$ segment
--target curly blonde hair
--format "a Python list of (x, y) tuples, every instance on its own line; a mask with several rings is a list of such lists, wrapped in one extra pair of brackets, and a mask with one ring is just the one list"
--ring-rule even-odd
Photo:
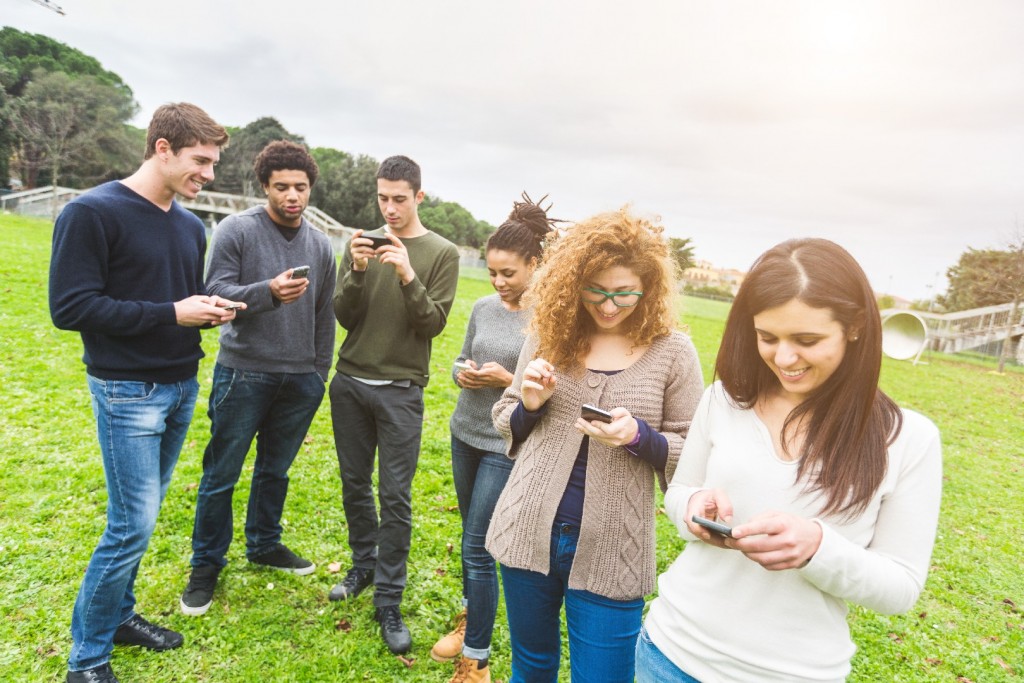
[(623, 331), (635, 347), (647, 346), (657, 338), (671, 333), (677, 326), (677, 317), (674, 305), (675, 271), (663, 233), (663, 227), (631, 213), (627, 206), (619, 210), (598, 214), (569, 228), (549, 246), (524, 301), (534, 309), (529, 329), (538, 339), (538, 354), (557, 367), (579, 371), (590, 348), (590, 337), (597, 329), (581, 298), (581, 290), (597, 273), (616, 266), (628, 268), (640, 278), (644, 294), (633, 313), (622, 323)]

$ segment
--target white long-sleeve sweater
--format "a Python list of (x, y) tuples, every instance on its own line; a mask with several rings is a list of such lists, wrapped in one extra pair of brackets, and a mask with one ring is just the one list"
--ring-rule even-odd
[[(651, 605), (645, 625), (653, 642), (676, 665), (704, 683), (735, 681), (845, 681), (854, 649), (846, 620), (848, 601), (890, 615), (913, 607), (924, 585), (936, 531), (941, 491), (941, 450), (939, 432), (927, 418), (905, 409), (902, 432), (888, 450), (888, 473), (865, 511), (852, 520), (818, 514), (823, 501), (794, 480), (798, 463), (778, 459), (768, 431), (755, 412), (733, 406), (719, 382), (706, 389), (692, 423), (677, 470), (666, 495), (665, 510), (689, 544), (658, 581), (659, 596)], [(684, 520), (690, 495), (704, 488), (723, 488), (735, 507), (732, 525), (739, 525), (758, 513), (775, 510), (818, 519), (823, 529), (822, 543), (810, 563), (798, 570), (768, 571), (738, 552), (705, 544), (688, 532)]]

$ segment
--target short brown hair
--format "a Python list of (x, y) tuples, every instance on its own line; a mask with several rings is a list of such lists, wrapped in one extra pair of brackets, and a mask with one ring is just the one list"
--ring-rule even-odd
[(155, 111), (148, 128), (145, 159), (152, 157), (155, 152), (156, 142), (160, 139), (166, 139), (175, 155), (182, 148), (200, 144), (214, 144), (222, 148), (227, 147), (229, 136), (224, 127), (215, 122), (204, 110), (191, 103), (182, 102), (162, 105)]

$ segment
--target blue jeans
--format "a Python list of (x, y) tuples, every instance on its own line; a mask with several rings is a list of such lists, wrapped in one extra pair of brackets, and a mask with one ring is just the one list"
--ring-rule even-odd
[(491, 638), (498, 605), (498, 584), (496, 563), (485, 547), (485, 538), (496, 503), (509, 477), (513, 463), (504, 453), (490, 452), (473, 447), (453, 436), (451, 442), (453, 476), (462, 522), (462, 555), (463, 595), (468, 610), (463, 654), (474, 659), (486, 659), (489, 655)]
[(642, 628), (636, 643), (635, 657), (636, 665), (636, 683), (700, 683), (697, 679), (687, 674), (666, 657), (662, 652), (651, 640), (645, 628)]
[(252, 442), (256, 438), (256, 453), (245, 526), (247, 556), (252, 558), (274, 549), (281, 539), (282, 528), (280, 524), (289, 482), (288, 471), (306, 435), (325, 392), (325, 382), (316, 372), (298, 374), (261, 372), (233, 369), (217, 363), (214, 369), (208, 412), (211, 422), (211, 437), (204, 454), (202, 479), (199, 487), (192, 543), (192, 566), (226, 566), (225, 556), (233, 536), (232, 496)]
[(578, 528), (557, 524), (552, 531), (549, 571), (548, 575), (502, 565), (502, 574), (512, 651), (512, 683), (557, 683), (560, 654), (560, 609), (564, 600), (568, 633), (571, 675), (573, 681), (609, 683), (633, 681), (635, 643), (640, 630), (644, 599), (622, 601), (610, 599), (585, 590), (569, 589), (567, 584), (578, 541)]
[(133, 616), (135, 603), (133, 588), (141, 559), (147, 547), (192, 417), (198, 391), (195, 377), (172, 384), (157, 384), (149, 382), (103, 380), (87, 376), (104, 468), (108, 498), (106, 527), (90, 559), (74, 607), (71, 628), (73, 642), (69, 658), (69, 670), (74, 671), (95, 667), (109, 661), (114, 633), (118, 626)]

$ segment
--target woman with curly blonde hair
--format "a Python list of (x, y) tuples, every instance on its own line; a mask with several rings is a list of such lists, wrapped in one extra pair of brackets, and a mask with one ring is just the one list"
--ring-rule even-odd
[(573, 681), (633, 681), (633, 650), (640, 627), (645, 595), (653, 591), (655, 575), (654, 528), (655, 479), (664, 489), (674, 472), (703, 384), (696, 352), (687, 335), (675, 329), (673, 266), (661, 228), (623, 209), (595, 216), (574, 226), (551, 246), (527, 296), (534, 313), (512, 382), (491, 412), (515, 466), (496, 506), (485, 545), (501, 566), (512, 648), (512, 681), (557, 681), (560, 655), (560, 609), (564, 603)]

